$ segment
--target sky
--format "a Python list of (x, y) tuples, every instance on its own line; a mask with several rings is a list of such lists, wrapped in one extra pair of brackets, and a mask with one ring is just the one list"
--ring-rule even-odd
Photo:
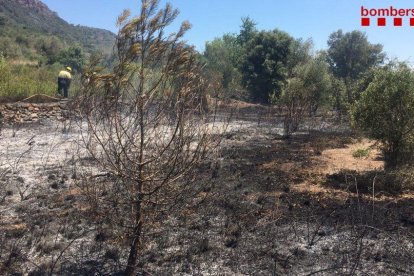
[[(414, 9), (414, 0), (290, 0), (170, 0), (171, 5), (180, 11), (180, 15), (172, 25), (170, 30), (176, 30), (182, 21), (187, 20), (191, 23), (192, 29), (186, 34), (185, 39), (199, 51), (204, 51), (205, 43), (226, 33), (238, 33), (242, 17), (249, 17), (255, 21), (259, 30), (268, 30), (279, 29), (287, 32), (295, 38), (312, 39), (316, 50), (326, 49), (328, 37), (331, 33), (340, 29), (344, 31), (360, 30), (366, 33), (371, 43), (381, 43), (390, 58), (397, 58), (414, 64), (414, 27), (408, 26), (408, 17), (404, 17), (403, 27), (395, 27), (391, 24), (384, 27), (376, 27), (376, 17), (371, 18), (372, 25), (368, 27), (361, 27), (361, 7), (372, 9), (387, 8), (391, 6), (395, 8)], [(61, 17), (70, 23), (106, 29), (116, 32), (115, 20), (124, 9), (131, 9), (133, 14), (137, 14), (140, 7), (141, 0), (73, 0), (67, 1), (41, 0)], [(161, 0), (162, 7), (168, 0)]]

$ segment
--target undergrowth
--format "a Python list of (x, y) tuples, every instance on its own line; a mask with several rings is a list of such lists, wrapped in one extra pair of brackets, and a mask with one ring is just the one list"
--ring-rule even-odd
[[(57, 89), (57, 76), (62, 67), (61, 65), (57, 64), (46, 66), (38, 66), (27, 64), (13, 64), (7, 61), (2, 57), (0, 55), (0, 103), (16, 102), (36, 94), (44, 94), (50, 96), (55, 96)], [(71, 91), (75, 91), (77, 86), (77, 82), (75, 79), (72, 84)]]

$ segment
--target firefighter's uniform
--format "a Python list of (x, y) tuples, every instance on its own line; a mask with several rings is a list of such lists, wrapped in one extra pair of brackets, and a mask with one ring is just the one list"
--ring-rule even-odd
[(72, 77), (70, 72), (73, 70), (70, 67), (66, 67), (66, 70), (63, 70), (59, 72), (58, 79), (58, 95), (62, 95), (62, 89), (64, 98), (67, 98), (68, 96), (68, 92), (71, 82)]

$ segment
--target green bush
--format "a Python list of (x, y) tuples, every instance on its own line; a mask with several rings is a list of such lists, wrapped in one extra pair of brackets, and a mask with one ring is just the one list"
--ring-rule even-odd
[(370, 149), (368, 148), (362, 148), (355, 150), (352, 154), (352, 156), (355, 158), (363, 158), (368, 157), (370, 153)]
[(414, 75), (411, 69), (406, 65), (401, 63), (387, 66), (381, 69), (376, 70), (372, 81), (367, 88), (362, 94), (360, 99), (353, 108), (352, 113), (352, 117), (354, 125), (364, 131), (368, 137), (379, 140), (382, 144), (382, 149), (387, 168), (391, 168), (403, 164), (411, 163), (413, 161), (414, 145)]

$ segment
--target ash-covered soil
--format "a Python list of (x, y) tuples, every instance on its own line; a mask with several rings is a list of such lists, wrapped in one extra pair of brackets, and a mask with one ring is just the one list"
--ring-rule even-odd
[[(410, 192), (402, 190), (397, 194), (391, 194), (388, 190), (373, 186), (366, 174), (381, 174), (382, 166), (381, 157), (371, 141), (361, 140), (346, 132), (306, 131), (294, 135), (289, 139), (282, 139), (279, 128), (264, 122), (258, 123), (251, 120), (238, 120), (230, 124), (224, 135), (218, 161), (207, 160), (195, 184), (202, 191), (180, 208), (163, 214), (145, 228), (140, 275), (414, 275), (412, 263), (414, 255), (414, 196)], [(90, 201), (82, 187), (82, 175), (91, 172), (97, 182), (111, 181), (110, 177), (99, 174), (99, 170), (83, 149), (83, 138), (77, 124), (65, 131), (63, 123), (48, 122), (40, 124), (3, 129), (0, 138), (0, 275), (113, 275), (122, 273), (128, 252), (128, 241), (109, 220), (96, 221), (90, 207)], [(371, 146), (372, 150), (368, 156), (361, 159), (351, 156), (355, 149)]]

